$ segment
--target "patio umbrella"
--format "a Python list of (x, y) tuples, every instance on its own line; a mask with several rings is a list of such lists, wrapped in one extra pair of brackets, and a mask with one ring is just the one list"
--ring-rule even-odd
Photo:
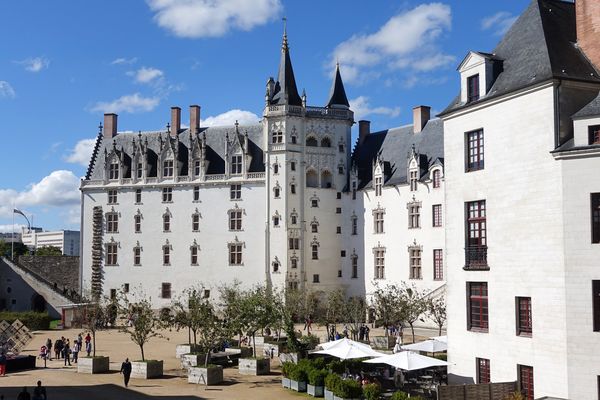
[(401, 352), (364, 361), (366, 363), (380, 363), (387, 364), (406, 371), (416, 370), (438, 366), (447, 366), (448, 362), (425, 356), (409, 351)]
[[(327, 346), (329, 348), (313, 352), (313, 354), (324, 354), (333, 356), (344, 360), (349, 359), (371, 357), (379, 357), (385, 355), (374, 350), (367, 345), (346, 339), (347, 340), (341, 340), (334, 344)], [(323, 344), (327, 345), (327, 343)]]
[(347, 338), (342, 338), (340, 339), (323, 343), (318, 345), (319, 346), (324, 350), (326, 350), (334, 346), (344, 343), (366, 348), (371, 349), (371, 346), (367, 344), (359, 342), (354, 341)]
[(447, 343), (434, 339), (430, 339), (425, 341), (408, 345), (402, 346), (402, 350), (420, 351), (432, 353), (446, 351), (448, 347)]

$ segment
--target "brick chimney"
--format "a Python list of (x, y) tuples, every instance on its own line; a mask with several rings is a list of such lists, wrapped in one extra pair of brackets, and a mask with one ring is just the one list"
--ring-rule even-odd
[(200, 110), (201, 110), (200, 106), (196, 105), (191, 105), (190, 108), (190, 131), (191, 133), (195, 133), (199, 130), (200, 124)]
[(421, 105), (413, 108), (413, 131), (415, 134), (421, 132), (429, 120), (430, 118), (430, 113), (431, 109), (429, 106), (425, 106)]
[(596, 0), (575, 0), (576, 14), (577, 42), (579, 46), (583, 51), (590, 61), (594, 64), (597, 69), (600, 69), (600, 1)]
[(117, 134), (117, 121), (118, 115), (113, 113), (105, 113), (104, 116), (103, 137), (109, 139), (115, 137)]
[(370, 134), (370, 121), (366, 120), (360, 120), (359, 123), (359, 145), (361, 145), (369, 134)]
[(171, 136), (173, 136), (174, 137), (178, 135), (180, 130), (181, 130), (181, 108), (177, 107), (171, 107)]

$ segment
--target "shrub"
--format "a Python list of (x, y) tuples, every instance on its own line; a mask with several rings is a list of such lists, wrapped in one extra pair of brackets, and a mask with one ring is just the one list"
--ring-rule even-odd
[(398, 391), (394, 392), (390, 399), (391, 400), (409, 400), (409, 398), (408, 394), (402, 391)]
[(308, 378), (308, 376), (307, 369), (305, 368), (301, 365), (296, 365), (291, 369), (289, 373), (289, 378), (292, 380), (300, 382), (306, 382)]
[(282, 375), (287, 378), (291, 377), (290, 376), (291, 371), (296, 367), (296, 364), (295, 364), (291, 362), (284, 362), (282, 365)]
[(370, 383), (372, 384), (368, 384), (363, 387), (363, 394), (365, 399), (368, 400), (378, 400), (381, 394), (381, 388), (379, 384), (375, 383)]
[(313, 368), (318, 369), (323, 369), (326, 367), (325, 360), (324, 358), (320, 357), (318, 358), (316, 358), (308, 360), (311, 364)]
[(512, 393), (503, 399), (506, 400), (525, 400), (525, 397), (519, 392), (516, 392)]
[(332, 360), (328, 365), (329, 370), (333, 373), (342, 374), (345, 370), (345, 366), (343, 362), (338, 360)]
[(337, 390), (334, 391), (334, 395), (346, 399), (353, 399), (360, 398), (362, 394), (362, 388), (361, 383), (354, 380), (342, 380), (340, 385), (338, 386)]
[(21, 321), (28, 329), (33, 331), (38, 330), (45, 330), (49, 329), (50, 323), (53, 319), (46, 313), (39, 313), (30, 311), (26, 312), (6, 312), (0, 312), (0, 321), (4, 320), (11, 324), (17, 319)]
[(327, 371), (323, 369), (318, 369), (312, 368), (308, 374), (308, 383), (313, 386), (324, 386), (324, 384), (325, 380), (328, 375)]
[(332, 392), (336, 393), (336, 392), (342, 383), (342, 378), (338, 375), (334, 373), (331, 373), (326, 376), (325, 381), (325, 385), (326, 389)]
[(319, 343), (320, 341), (318, 337), (314, 335), (305, 335), (307, 336), (302, 336), (299, 340), (304, 350), (311, 350), (315, 348)]
[(447, 354), (445, 353), (439, 353), (434, 355), (435, 358), (440, 360), (447, 361)]

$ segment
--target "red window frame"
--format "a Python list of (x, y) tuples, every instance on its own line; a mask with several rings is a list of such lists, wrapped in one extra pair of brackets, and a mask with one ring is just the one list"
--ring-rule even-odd
[(489, 325), (488, 291), (488, 287), (487, 282), (467, 282), (468, 298), (468, 323), (467, 330), (474, 331), (487, 332)]
[(483, 358), (476, 358), (476, 364), (477, 372), (476, 376), (478, 384), (487, 384), (491, 382), (490, 375), (490, 360)]
[(593, 126), (589, 126), (588, 131), (589, 129), (589, 145), (596, 145), (600, 144), (600, 125), (597, 125)]
[(531, 297), (516, 297), (517, 325), (517, 335), (521, 336), (532, 337), (532, 318)]
[(433, 227), (441, 227), (442, 225), (442, 206), (441, 204), (437, 204), (432, 206), (433, 223)]
[(519, 379), (519, 387), (521, 392), (526, 400), (534, 400), (534, 374), (533, 367), (529, 366), (522, 365), (518, 365)]
[(595, 244), (600, 243), (600, 193), (591, 193), (591, 220), (592, 242)]
[(433, 279), (436, 280), (443, 280), (443, 250), (441, 249), (434, 249), (433, 252)]
[(479, 74), (477, 74), (467, 78), (467, 102), (471, 102), (479, 100), (480, 96)]
[(466, 171), (468, 172), (480, 170), (484, 169), (484, 133), (483, 129), (472, 131), (466, 133), (467, 149), (467, 166)]
[(466, 220), (467, 228), (467, 247), (483, 247), (487, 246), (486, 229), (486, 200), (479, 200), (466, 203), (467, 221)]
[(433, 187), (435, 188), (439, 188), (441, 184), (441, 174), (440, 170), (435, 170), (433, 173)]

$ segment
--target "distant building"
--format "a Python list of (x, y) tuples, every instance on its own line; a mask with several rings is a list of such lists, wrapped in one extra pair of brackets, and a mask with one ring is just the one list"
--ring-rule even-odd
[(46, 247), (50, 246), (59, 248), (62, 251), (63, 255), (74, 256), (79, 256), (80, 232), (78, 231), (65, 230), (55, 231), (43, 231), (33, 228), (31, 232), (27, 233), (25, 228), (20, 235), (23, 243), (31, 249), (36, 250), (42, 247)]
[(8, 243), (17, 242), (21, 242), (21, 233), (16, 233), (8, 232), (6, 233), (0, 233), (0, 240), (5, 242)]

